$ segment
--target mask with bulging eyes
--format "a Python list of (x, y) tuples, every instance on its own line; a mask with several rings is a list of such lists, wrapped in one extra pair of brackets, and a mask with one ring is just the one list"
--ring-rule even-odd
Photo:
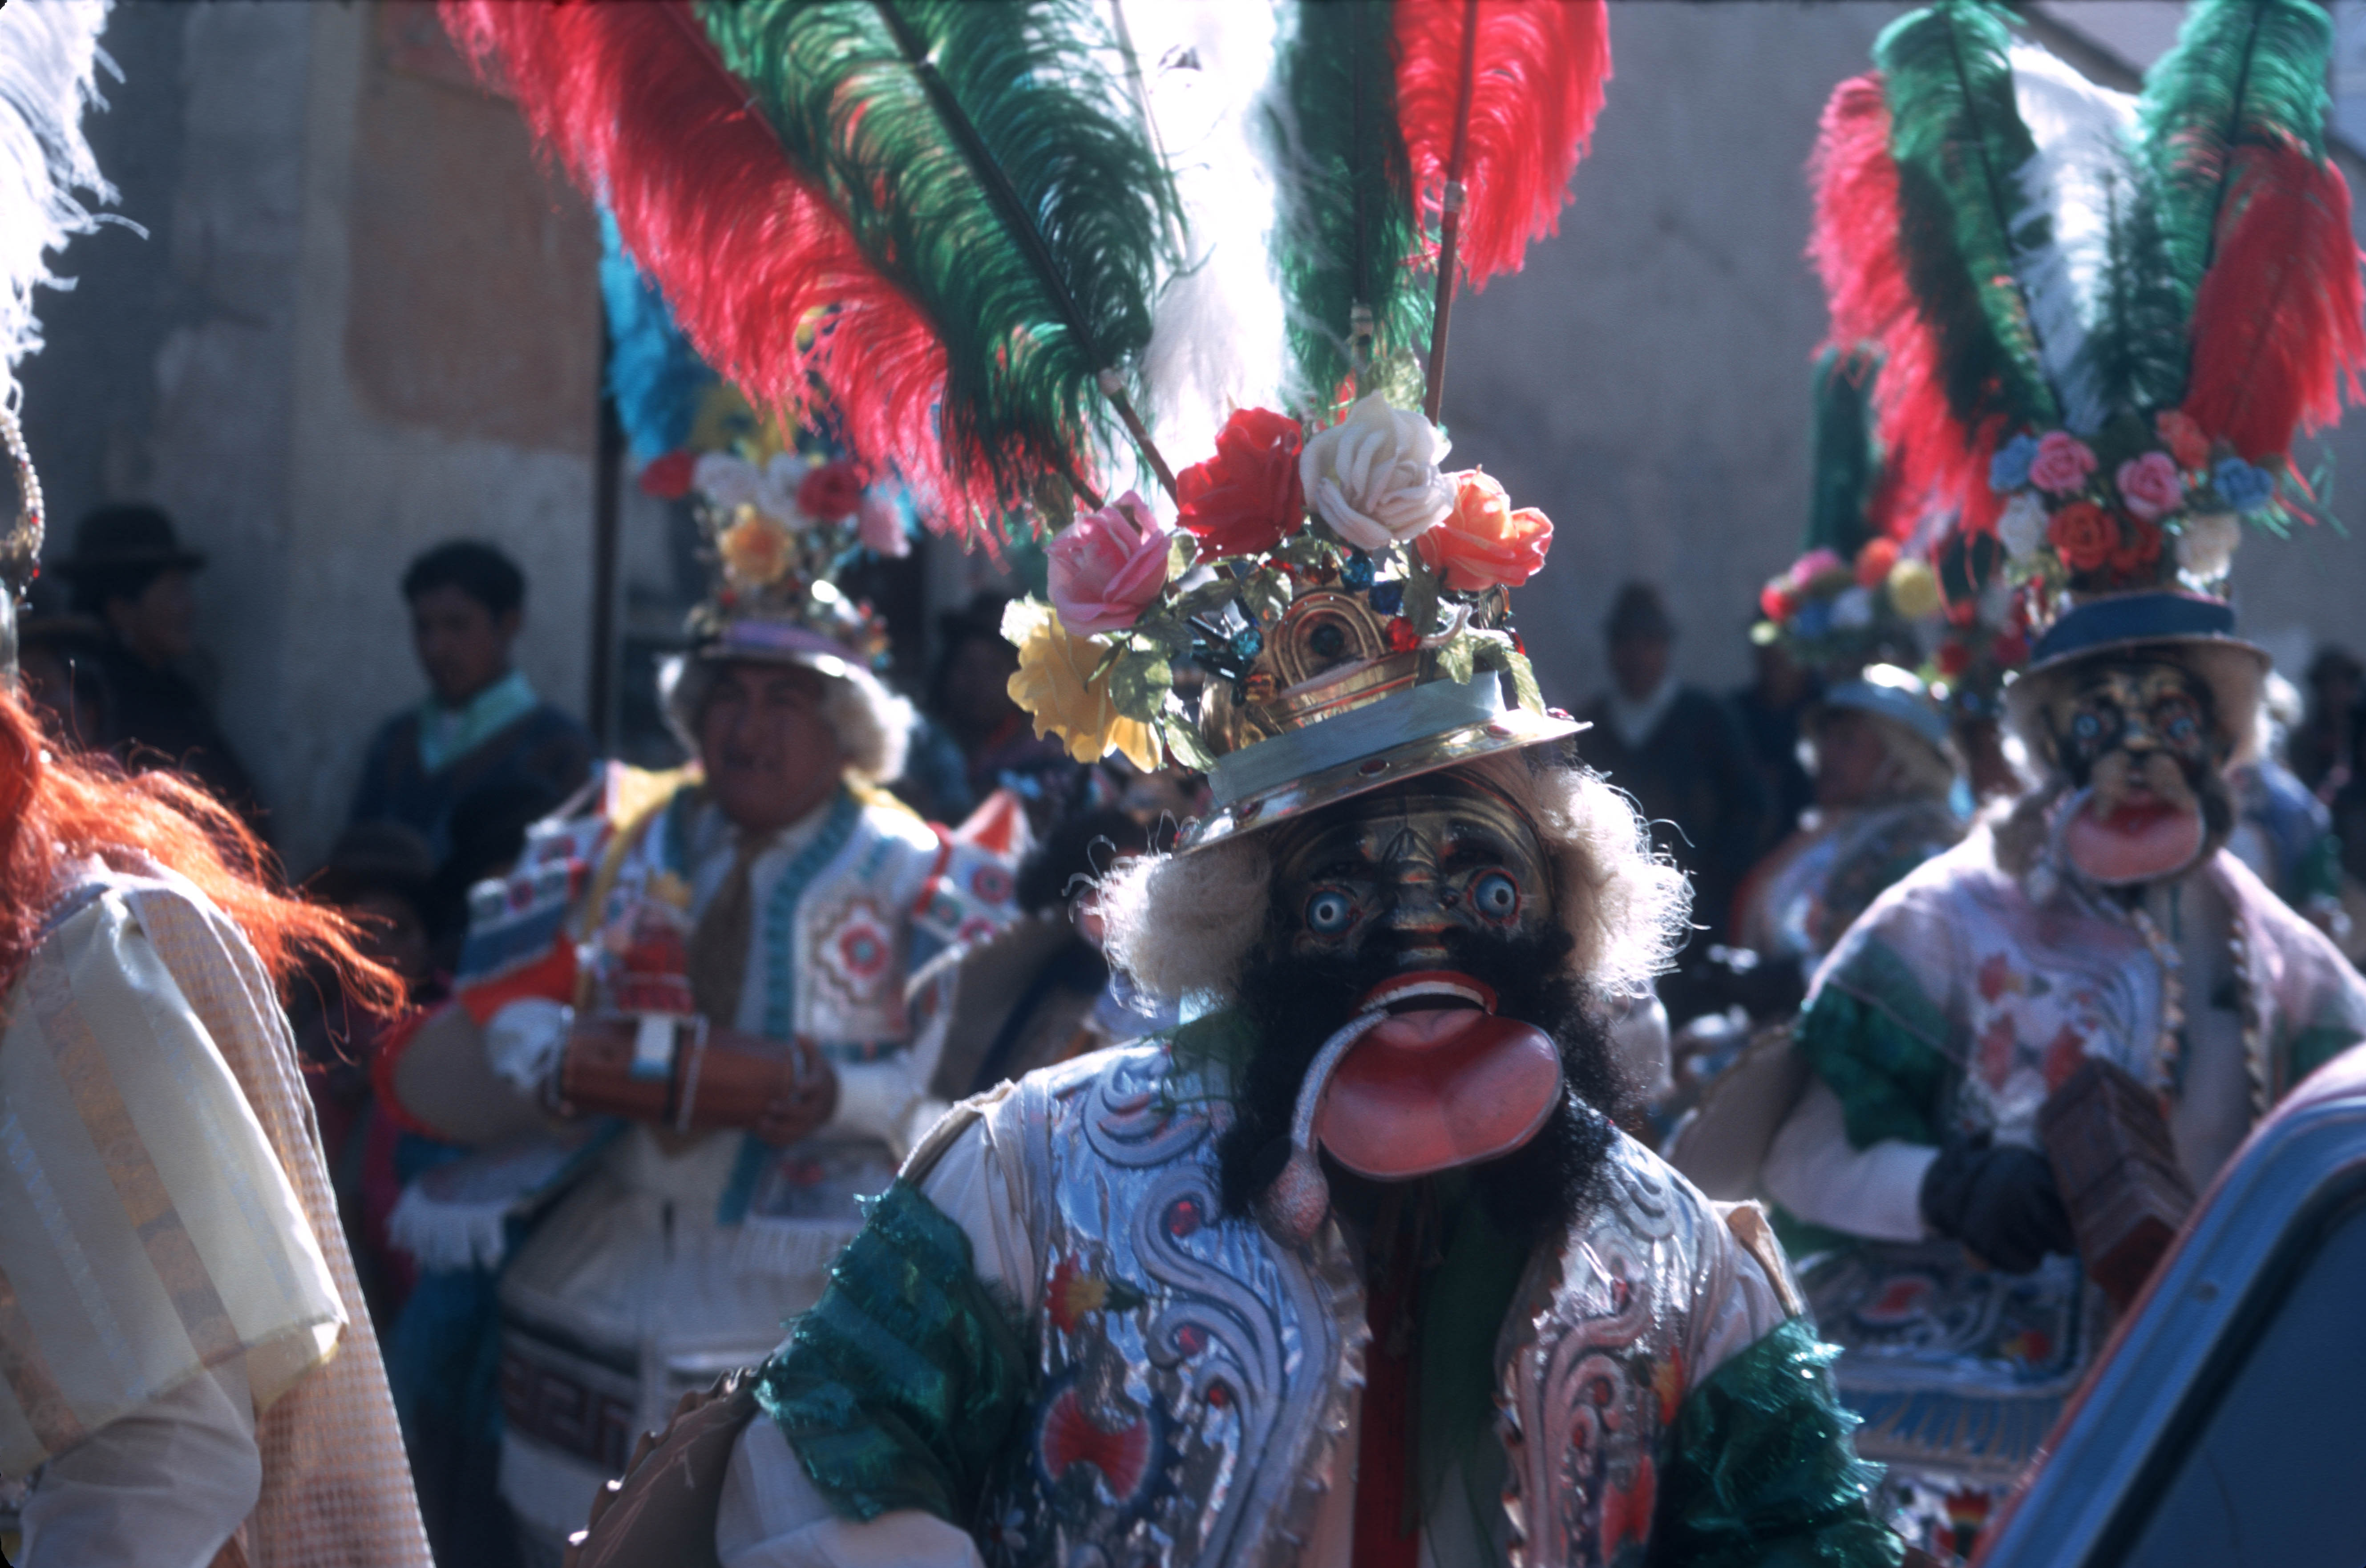
[(1496, 992), (1482, 979), (1454, 967), (1461, 937), (1538, 932), (1556, 919), (1549, 863), (1534, 824), (1512, 801), (1477, 778), (1451, 771), (1344, 802), (1286, 829), (1276, 850), (1272, 886), (1283, 953), (1369, 961), (1382, 975), (1308, 1071), (1293, 1131), (1302, 1222), (1279, 1226), (1291, 1234), (1320, 1221), (1320, 1179), (1313, 1169), (1314, 1142), (1352, 1170), (1379, 1179), (1402, 1179), (1507, 1155), (1536, 1135), (1564, 1094), (1559, 1053), (1549, 1037), (1532, 1025), (1496, 1016)]
[(2208, 685), (2180, 665), (2156, 659), (2096, 662), (2047, 703), (2046, 719), (2056, 751), (2076, 792), (2063, 807), (2057, 829), (2062, 853), (2078, 871), (2104, 886), (2131, 886), (2178, 874), (2200, 859), (2208, 848), (2210, 824), (2203, 806), (2226, 751), (2215, 730)]

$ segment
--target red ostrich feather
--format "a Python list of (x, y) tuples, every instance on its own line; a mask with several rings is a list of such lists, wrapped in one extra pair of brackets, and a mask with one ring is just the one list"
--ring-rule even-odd
[(444, 24), (464, 54), (513, 93), (535, 136), (577, 185), (607, 204), (636, 262), (656, 281), (693, 347), (759, 407), (794, 419), (821, 387), (858, 459), (872, 470), (891, 460), (913, 485), (936, 526), (966, 525), (995, 511), (991, 494), (953, 481), (952, 470), (983, 475), (985, 465), (948, 463), (934, 419), (945, 385), (946, 353), (926, 317), (863, 258), (839, 213), (787, 159), (742, 86), (715, 56), (687, 0), (638, 0), (632, 4), (561, 4), (533, 0), (442, 0)]
[(2366, 284), (2361, 283), (2360, 251), (2352, 237), (2350, 196), (2341, 172), (2290, 143), (2240, 145), (2233, 153), (2234, 172), (2217, 225), (2214, 258), (2197, 292), (2191, 324), (2192, 358), (2184, 411), (2212, 435), (2225, 437), (2244, 458), (2255, 462), (2284, 453), (2296, 432), (2313, 432), (2338, 420), (2345, 388), (2356, 401), (2366, 360)]
[(1808, 172), (1816, 212), (1808, 252), (1825, 285), (1831, 320), (1831, 343), (1845, 347), (1870, 341), (1881, 349), (1884, 363), (1875, 395), (1886, 458), (1884, 528), (1897, 537), (1910, 532), (1921, 510), (1895, 504), (1898, 497), (1957, 508), (1962, 528), (1991, 530), (2002, 504), (1987, 485), (1988, 466), (2000, 432), (1995, 420), (1967, 431), (1946, 398), (1942, 345), (1920, 310), (1901, 242), (1898, 171), (1889, 151), (1890, 124), (1882, 73), (1873, 71), (1841, 83), (1828, 102)]
[(1475, 10), (1477, 32), (1462, 178), (1467, 192), (1459, 243), (1459, 272), (1476, 288), (1494, 276), (1520, 269), (1527, 243), (1556, 232), (1572, 174), (1588, 143), (1611, 69), (1605, 0), (1399, 0), (1393, 16), (1398, 113), (1425, 228), (1440, 215), (1459, 127), (1465, 26)]

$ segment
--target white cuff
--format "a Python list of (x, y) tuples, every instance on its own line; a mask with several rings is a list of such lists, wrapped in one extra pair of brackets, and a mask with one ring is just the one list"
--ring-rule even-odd
[(1800, 1219), (1851, 1235), (1886, 1241), (1912, 1242), (1928, 1238), (1918, 1200), (1922, 1179), (1940, 1150), (1891, 1138), (1857, 1150), (1848, 1139), (1843, 1109), (1836, 1094), (1820, 1080), (1812, 1080), (1800, 1101), (1774, 1136), (1759, 1178), (1766, 1192)]
[(536, 1095), (562, 1056), (574, 1020), (574, 1009), (544, 998), (524, 998), (506, 1004), (495, 1012), (484, 1030), (486, 1061), (501, 1077), (526, 1095)]
[(907, 1055), (901, 1051), (879, 1061), (835, 1065), (839, 1094), (830, 1127), (879, 1141), (900, 1152), (913, 1111), (921, 1095), (913, 1079)]

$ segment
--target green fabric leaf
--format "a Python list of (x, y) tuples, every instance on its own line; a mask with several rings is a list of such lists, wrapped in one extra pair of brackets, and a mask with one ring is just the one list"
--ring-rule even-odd
[(1432, 302), (1404, 264), (1415, 252), (1418, 238), (1408, 159), (1395, 109), (1392, 6), (1381, 0), (1302, 0), (1285, 8), (1277, 72), (1279, 97), (1271, 126), (1281, 176), (1276, 252), (1287, 310), (1297, 400), (1328, 423), (1342, 385), (1356, 368), (1350, 346), (1358, 305), (1369, 312), (1375, 360), (1426, 352)]
[(1187, 767), (1204, 773), (1214, 766), (1216, 758), (1206, 747), (1197, 728), (1178, 710), (1162, 716), (1158, 728), (1170, 755)]
[(1173, 687), (1171, 665), (1160, 653), (1138, 651), (1129, 651), (1118, 659), (1111, 671), (1110, 690), (1113, 703), (1123, 716), (1144, 722), (1154, 722), (1164, 711), (1165, 698)]
[(813, 1483), (841, 1516), (865, 1521), (893, 1509), (919, 1508), (966, 1530), (991, 1471), (1022, 1426), (1032, 1380), (1016, 1312), (978, 1280), (967, 1235), (916, 1189), (899, 1179), (869, 1209), (864, 1227), (833, 1267), (829, 1284), (815, 1306), (797, 1320), (788, 1342), (758, 1373), (757, 1402), (780, 1427)]
[(1435, 650), (1435, 662), (1437, 672), (1459, 684), (1468, 684), (1474, 672), (1476, 659), (1475, 640), (1468, 632), (1452, 637)]
[(1875, 533), (1868, 511), (1881, 470), (1873, 399), (1879, 368), (1879, 354), (1867, 344), (1846, 350), (1828, 346), (1816, 358), (1812, 371), (1810, 508), (1802, 551), (1829, 548), (1844, 559), (1852, 561)]
[(2195, 0), (2189, 7), (2176, 45), (2149, 69), (2138, 107), (2144, 157), (2157, 175), (2162, 242), (2171, 256), (2175, 278), (2189, 301), (2207, 268), (2234, 152), (2238, 146), (2296, 143), (2318, 160), (2324, 157), (2332, 27), (2327, 7), (2311, 0)]
[(1808, 1321), (1793, 1317), (1720, 1366), (1689, 1394), (1680, 1410), (1662, 1477), (1648, 1562), (1676, 1568), (1784, 1568), (1818, 1563), (1834, 1568), (1896, 1568), (1904, 1561), (1905, 1544), (1871, 1514), (1870, 1500), (1881, 1470), (1857, 1457), (1850, 1434), (1857, 1423), (1840, 1404), (1829, 1369), (1838, 1348), (1819, 1343)]
[(1419, 636), (1427, 637), (1435, 632), (1440, 594), (1439, 581), (1423, 563), (1415, 552), (1407, 551), (1403, 592), (1399, 614)]
[(2036, 149), (2017, 110), (2005, 13), (1989, 0), (1943, 0), (1895, 22), (1881, 34), (1874, 49), (1891, 117), (1891, 152), (1898, 173), (1900, 236), (1910, 287), (1939, 341), (1945, 389), (1953, 412), (1967, 432), (2000, 416), (2011, 424), (2048, 428), (2062, 423), (2056, 397), (2042, 368), (2034, 329), (2014, 267), (2019, 255), (2046, 243), (2050, 226), (2041, 214), (2016, 224), (2022, 205), (2014, 177)]
[(1860, 1149), (1887, 1137), (1932, 1146), (1939, 1143), (1943, 1100), (1954, 1068), (1942, 1047), (1949, 1033), (1944, 1010), (1925, 991), (1903, 959), (1877, 942), (1865, 942), (1839, 972), (1826, 976), (1795, 1029), (1795, 1042), (1813, 1070), (1842, 1101), (1850, 1142)]
[(990, 6), (936, 0), (701, 0), (700, 15), (725, 63), (749, 87), (792, 161), (818, 181), (848, 220), (865, 254), (919, 304), (945, 344), (950, 397), (940, 416), (951, 461), (981, 465), (1013, 504), (1042, 473), (1080, 477), (1075, 455), (1093, 438), (1120, 439), (1097, 377), (1131, 367), (1149, 341), (1154, 288), (1167, 256), (1165, 220), (1177, 209), (1170, 175), (1147, 143), (1100, 7), (1086, 0), (1016, 0)]

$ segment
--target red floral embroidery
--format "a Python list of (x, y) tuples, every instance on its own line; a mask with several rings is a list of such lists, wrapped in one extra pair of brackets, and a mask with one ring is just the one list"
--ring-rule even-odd
[(2018, 1034), (2014, 1020), (2009, 1015), (1999, 1015), (1978, 1039), (1979, 1069), (1983, 1078), (1991, 1089), (2001, 1089), (2013, 1070)]
[(2017, 992), (2022, 988), (2015, 981), (2007, 954), (2000, 952), (1992, 954), (1982, 962), (1977, 972), (1977, 987), (1984, 1000), (1992, 1004), (2009, 991)]
[(2083, 1036), (2066, 1024), (2045, 1048), (2042, 1070), (2049, 1090), (2059, 1087), (2079, 1065), (2085, 1055)]

